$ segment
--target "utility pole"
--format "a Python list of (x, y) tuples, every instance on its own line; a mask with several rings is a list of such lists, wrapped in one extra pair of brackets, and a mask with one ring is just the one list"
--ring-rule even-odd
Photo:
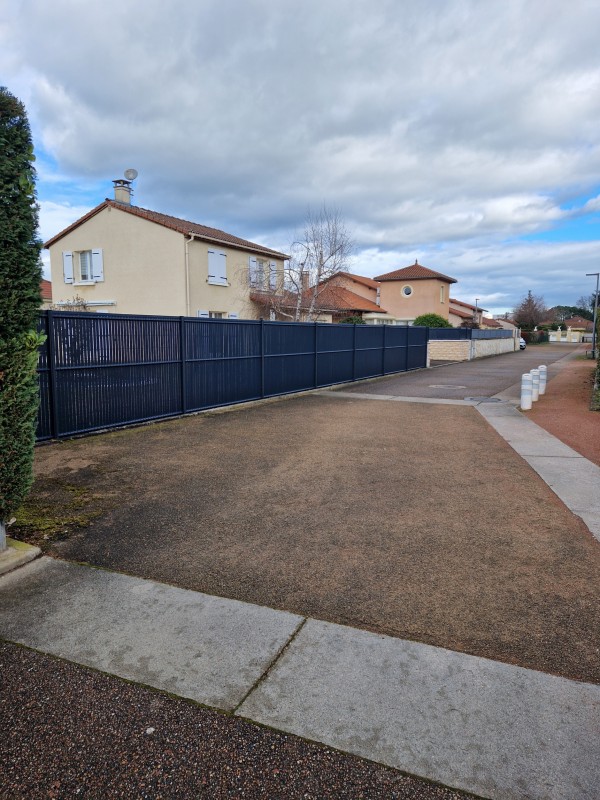
[(599, 285), (600, 275), (600, 271), (595, 273), (586, 273), (586, 276), (596, 276), (596, 286), (594, 304), (593, 322), (592, 347), (592, 358), (595, 359), (596, 357), (597, 326), (598, 298)]

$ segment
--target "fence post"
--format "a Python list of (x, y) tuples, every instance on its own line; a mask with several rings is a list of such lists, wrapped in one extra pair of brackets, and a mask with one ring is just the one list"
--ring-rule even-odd
[(352, 380), (356, 382), (356, 328), (357, 326), (355, 322), (353, 325), (353, 352), (352, 375)]
[(58, 423), (57, 392), (57, 382), (54, 347), (54, 312), (48, 309), (47, 326), (47, 357), (49, 372), (49, 395), (51, 438), (59, 438)]
[(264, 324), (264, 320), (262, 317), (260, 320), (260, 357), (261, 361), (260, 365), (261, 373), (261, 398), (265, 398), (265, 347)]
[(318, 331), (317, 326), (318, 324), (315, 320), (314, 325), (314, 385), (316, 389), (318, 386)]
[(179, 323), (180, 349), (180, 362), (181, 398), (181, 405), (182, 413), (185, 414), (187, 406), (186, 389), (186, 358), (185, 335), (185, 316), (179, 316)]

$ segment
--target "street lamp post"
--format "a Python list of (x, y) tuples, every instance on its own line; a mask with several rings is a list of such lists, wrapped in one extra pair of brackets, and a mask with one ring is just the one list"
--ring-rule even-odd
[(478, 302), (479, 298), (476, 298), (475, 301), (475, 305), (474, 320), (475, 324), (478, 324), (479, 320), (478, 319)]
[(587, 273), (586, 276), (596, 276), (596, 286), (594, 304), (593, 322), (592, 345), (592, 358), (596, 358), (597, 325), (598, 299), (599, 284), (600, 276), (600, 272), (594, 273)]

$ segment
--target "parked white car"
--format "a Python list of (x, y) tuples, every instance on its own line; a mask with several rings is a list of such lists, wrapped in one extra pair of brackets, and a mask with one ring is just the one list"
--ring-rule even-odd
[(521, 337), (519, 341), (520, 350), (524, 350), (526, 347), (526, 343), (525, 339)]

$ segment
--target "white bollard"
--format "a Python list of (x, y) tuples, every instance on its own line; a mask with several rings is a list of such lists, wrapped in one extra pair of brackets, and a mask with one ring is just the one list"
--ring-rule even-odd
[(520, 408), (523, 410), (530, 410), (532, 407), (532, 378), (531, 374), (527, 373), (522, 375)]
[(539, 369), (531, 369), (530, 372), (532, 380), (532, 401), (534, 402), (538, 401), (539, 397)]
[(539, 395), (544, 395), (546, 390), (547, 376), (547, 369), (546, 365), (539, 365)]

